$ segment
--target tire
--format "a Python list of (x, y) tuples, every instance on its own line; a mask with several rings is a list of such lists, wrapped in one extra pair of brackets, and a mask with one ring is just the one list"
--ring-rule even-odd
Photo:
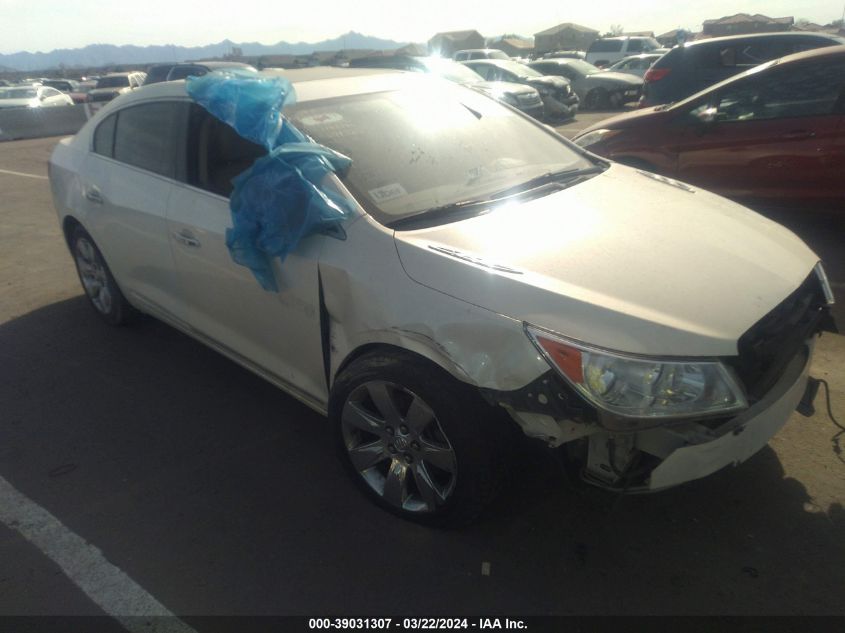
[(593, 110), (607, 108), (608, 98), (606, 91), (600, 88), (596, 88), (587, 93), (585, 96), (584, 104), (586, 109)]
[(135, 311), (125, 299), (94, 240), (82, 227), (78, 226), (73, 231), (71, 237), (71, 252), (75, 262), (78, 275), (89, 303), (101, 318), (110, 325), (117, 326), (125, 324), (135, 315)]
[(329, 411), (341, 457), (353, 478), (366, 495), (378, 505), (403, 518), (419, 523), (438, 526), (456, 526), (472, 523), (495, 496), (500, 480), (499, 457), (502, 419), (497, 410), (484, 402), (474, 389), (456, 380), (434, 364), (401, 350), (370, 353), (354, 361), (338, 378), (332, 390)]

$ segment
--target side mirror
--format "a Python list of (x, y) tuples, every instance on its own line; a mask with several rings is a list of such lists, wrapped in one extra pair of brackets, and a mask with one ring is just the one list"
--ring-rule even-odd
[(718, 111), (717, 107), (709, 107), (695, 113), (694, 116), (701, 124), (705, 126), (709, 126), (715, 123)]

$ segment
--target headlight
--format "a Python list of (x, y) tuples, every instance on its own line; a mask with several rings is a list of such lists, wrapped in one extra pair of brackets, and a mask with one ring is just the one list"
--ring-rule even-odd
[(573, 141), (578, 145), (585, 148), (606, 140), (618, 134), (621, 130), (599, 129), (575, 138)]
[(599, 408), (621, 417), (632, 418), (678, 418), (730, 412), (746, 408), (748, 404), (742, 390), (727, 368), (720, 361), (706, 360), (671, 360), (631, 356), (597, 349), (573, 342), (551, 333), (527, 325), (526, 332), (546, 360), (585, 398)]

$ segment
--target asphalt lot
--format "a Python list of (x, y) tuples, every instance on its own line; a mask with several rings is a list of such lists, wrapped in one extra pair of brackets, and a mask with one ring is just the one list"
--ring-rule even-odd
[[(836, 452), (835, 429), (821, 408), (812, 419), (795, 416), (764, 450), (738, 468), (658, 495), (609, 498), (602, 493), (572, 491), (547, 452), (527, 441), (500, 498), (482, 523), (460, 531), (431, 530), (403, 522), (371, 506), (354, 488), (331, 449), (326, 420), (243, 369), (174, 330), (150, 319), (118, 330), (104, 326), (85, 302), (57, 224), (46, 177), (46, 160), (57, 138), (0, 143), (0, 478), (78, 536), (168, 610), (181, 616), (227, 614), (389, 615), (642, 614), (845, 614), (845, 454)], [(83, 615), (103, 612), (81, 589), (99, 580), (82, 564), (72, 578), (15, 526), (0, 523), (0, 615)], [(844, 218), (796, 212), (780, 217), (819, 252), (840, 295), (845, 284)], [(845, 337), (826, 335), (820, 340), (813, 373), (831, 382), (834, 410), (845, 419)], [(584, 114), (561, 130), (568, 134), (605, 115)], [(845, 323), (842, 304), (837, 307), (839, 323)], [(56, 541), (48, 532), (40, 543)]]

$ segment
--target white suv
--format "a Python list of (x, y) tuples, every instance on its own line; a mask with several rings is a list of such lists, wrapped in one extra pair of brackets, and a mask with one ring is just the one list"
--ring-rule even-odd
[(653, 37), (623, 36), (619, 37), (604, 38), (596, 40), (590, 45), (586, 55), (586, 61), (600, 67), (608, 66), (626, 57), (652, 51), (660, 48), (660, 44)]

